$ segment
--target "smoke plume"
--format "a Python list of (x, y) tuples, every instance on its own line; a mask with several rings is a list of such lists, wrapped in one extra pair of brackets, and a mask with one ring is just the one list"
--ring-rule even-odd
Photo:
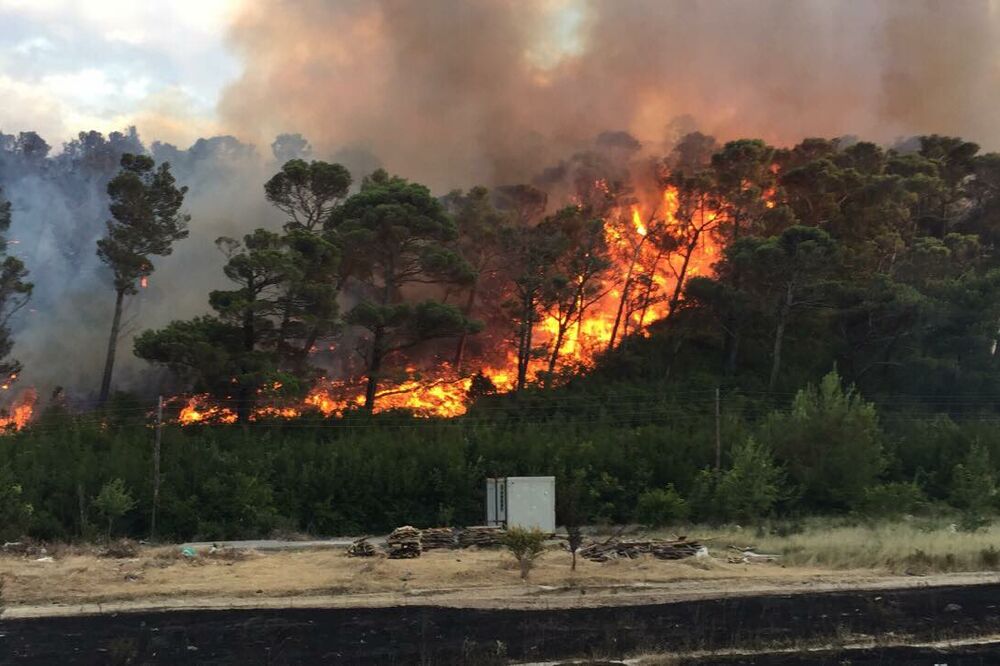
[(913, 134), (935, 132), (961, 135), (992, 148), (1000, 147), (998, 12), (991, 0), (884, 0), (878, 3), (822, 0), (660, 0), (434, 1), (376, 0), (306, 1), (260, 0), (246, 5), (231, 29), (231, 41), (246, 65), (242, 78), (228, 89), (219, 108), (224, 122), (234, 134), (258, 142), (283, 130), (301, 131), (326, 151), (348, 150), (373, 152), (391, 169), (439, 188), (512, 181), (610, 128), (626, 130), (657, 150), (694, 120), (698, 128), (724, 139), (747, 135), (786, 145), (806, 136), (856, 135), (885, 142)]

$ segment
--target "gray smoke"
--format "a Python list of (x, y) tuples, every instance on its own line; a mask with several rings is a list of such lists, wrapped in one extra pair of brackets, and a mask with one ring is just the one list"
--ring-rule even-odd
[(227, 90), (219, 110), (232, 133), (257, 142), (293, 127), (329, 150), (364, 150), (379, 156), (389, 169), (422, 180), (438, 190), (522, 179), (524, 174), (573, 152), (606, 128), (622, 128), (656, 150), (677, 136), (679, 117), (695, 117), (699, 129), (723, 139), (750, 135), (785, 145), (807, 136), (858, 135), (885, 143), (909, 135), (934, 132), (964, 136), (989, 148), (1000, 148), (1000, 117), (994, 111), (1000, 101), (1000, 16), (991, 0), (753, 0), (433, 0), (306, 0), (299, 2), (260, 0), (247, 4), (232, 28), (231, 41), (245, 62), (244, 76)]

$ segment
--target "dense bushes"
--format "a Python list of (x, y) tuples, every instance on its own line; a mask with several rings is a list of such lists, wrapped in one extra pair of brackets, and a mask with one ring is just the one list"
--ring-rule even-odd
[[(768, 516), (823, 512), (903, 513), (919, 509), (925, 500), (953, 503), (972, 519), (993, 511), (996, 455), (1000, 434), (974, 421), (959, 424), (938, 416), (927, 430), (911, 427), (885, 431), (874, 409), (831, 376), (794, 397), (790, 407), (761, 412), (762, 403), (734, 397), (724, 403), (723, 468), (714, 472), (714, 417), (711, 402), (690, 398), (684, 408), (671, 398), (647, 401), (641, 412), (605, 410), (595, 417), (595, 398), (564, 399), (547, 416), (520, 421), (498, 415), (449, 421), (415, 420), (392, 415), (326, 421), (164, 429), (158, 535), (165, 539), (210, 539), (251, 537), (291, 531), (333, 535), (386, 531), (399, 525), (475, 524), (482, 520), (483, 481), (488, 476), (554, 474), (559, 487), (575, 488), (575, 511), (584, 525), (597, 522), (662, 524), (682, 521), (752, 522)], [(25, 531), (40, 538), (97, 538), (106, 534), (110, 518), (115, 533), (148, 536), (152, 489), (152, 430), (124, 419), (77, 417), (51, 412), (23, 433), (0, 438), (0, 515), (7, 539)], [(944, 432), (955, 447), (965, 448), (945, 475), (928, 469)], [(885, 453), (882, 441), (898, 443)]]

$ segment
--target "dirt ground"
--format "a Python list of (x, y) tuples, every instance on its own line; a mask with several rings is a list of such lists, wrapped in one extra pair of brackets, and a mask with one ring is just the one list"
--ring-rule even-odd
[(8, 556), (0, 557), (5, 618), (147, 609), (208, 608), (370, 607), (415, 604), (429, 604), (478, 608), (565, 608), (648, 603), (722, 596), (830, 590), (998, 582), (998, 574), (943, 574), (922, 577), (893, 575), (876, 571), (837, 571), (803, 567), (785, 567), (778, 563), (730, 564), (722, 556), (696, 557), (678, 561), (663, 561), (647, 556), (638, 559), (596, 563), (578, 559), (578, 571), (571, 572), (569, 553), (551, 549), (537, 564), (528, 583), (521, 581), (514, 561), (503, 552), (488, 550), (429, 551), (418, 559), (350, 558), (340, 549), (258, 553), (251, 551), (215, 558), (202, 554), (192, 559), (181, 557), (177, 548), (142, 549), (136, 558), (114, 559), (76, 552), (56, 553), (51, 560)]

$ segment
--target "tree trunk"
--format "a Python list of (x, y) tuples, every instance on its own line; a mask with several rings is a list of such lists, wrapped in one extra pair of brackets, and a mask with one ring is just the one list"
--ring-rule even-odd
[(380, 328), (374, 331), (374, 336), (372, 344), (372, 354), (369, 366), (368, 376), (365, 395), (364, 409), (372, 414), (375, 406), (378, 377), (381, 368), (383, 352), (382, 348), (384, 340), (384, 331)]
[(98, 402), (103, 405), (109, 397), (121, 320), (123, 306), (123, 302), (125, 293), (123, 289), (118, 289), (116, 292), (116, 300), (113, 320), (108, 343), (106, 359), (101, 385)]
[[(236, 393), (236, 404), (237, 422), (241, 424), (248, 424), (252, 411), (256, 387), (249, 387), (241, 383)], [(254, 313), (251, 308), (247, 308), (243, 314), (242, 330), (244, 351), (248, 353), (253, 352), (256, 342), (256, 337)], [(253, 294), (254, 285), (251, 281), (249, 287)]]
[(668, 319), (673, 316), (679, 303), (683, 291), (683, 287), (690, 261), (700, 236), (700, 231), (696, 233), (687, 247), (681, 269), (677, 277), (677, 281), (671, 299), (666, 317)]
[(736, 370), (740, 338), (740, 334), (738, 321), (736, 315), (732, 315), (727, 318), (727, 324), (724, 334), (725, 338), (724, 353), (724, 372), (725, 376), (733, 376)]
[(621, 296), (607, 349), (609, 351), (613, 350), (618, 330), (621, 324), (623, 314), (629, 294), (635, 265), (637, 263), (642, 246), (646, 239), (645, 235), (635, 248), (626, 276), (623, 286)]
[(769, 392), (774, 390), (780, 369), (782, 347), (784, 334), (787, 322), (793, 303), (793, 283), (789, 282), (787, 286), (786, 293), (780, 309), (775, 333), (773, 349), (772, 364), (768, 388)]
[(565, 334), (571, 322), (572, 314), (570, 314), (565, 321), (561, 319), (559, 321), (557, 336), (554, 342), (554, 346), (548, 362), (547, 374), (544, 381), (546, 389), (550, 384), (552, 375), (554, 371), (565, 336)]
[[(457, 373), (461, 371), (467, 340), (469, 333), (464, 328), (458, 339), (453, 365)], [(477, 279), (470, 287), (468, 298), (465, 306), (463, 310), (463, 315), (468, 318), (471, 314), (477, 293), (478, 281)]]
[(534, 294), (524, 295), (522, 314), (522, 319), (518, 339), (518, 370), (515, 391), (521, 391), (526, 384), (527, 372), (531, 354), (532, 332), (534, 321)]
[(640, 312), (639, 323), (640, 328), (644, 325), (646, 316), (651, 303), (653, 289), (655, 286), (655, 278), (659, 263), (662, 259), (664, 252), (660, 251), (656, 256), (650, 270), (650, 279), (647, 283), (642, 302), (642, 308)]

